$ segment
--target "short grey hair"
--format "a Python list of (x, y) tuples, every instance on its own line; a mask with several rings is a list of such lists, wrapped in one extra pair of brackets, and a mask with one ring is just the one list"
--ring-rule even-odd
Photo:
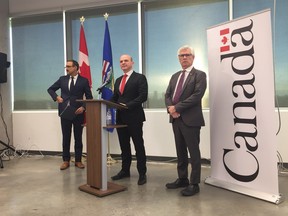
[(180, 51), (184, 49), (189, 49), (192, 55), (195, 57), (195, 52), (193, 48), (188, 45), (183, 45), (185, 46), (180, 47), (177, 52), (177, 55), (179, 55)]

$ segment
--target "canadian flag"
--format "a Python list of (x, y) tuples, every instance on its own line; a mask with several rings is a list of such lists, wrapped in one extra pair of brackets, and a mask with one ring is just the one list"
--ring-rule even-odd
[(227, 37), (229, 36), (230, 30), (229, 28), (225, 28), (225, 29), (220, 30), (221, 43), (222, 43), (220, 48), (220, 52), (225, 52), (230, 50), (230, 45), (228, 43), (229, 39)]
[(83, 77), (87, 78), (89, 82), (90, 88), (92, 88), (92, 82), (90, 68), (89, 60), (88, 55), (88, 51), (87, 47), (85, 34), (84, 29), (83, 22), (81, 22), (80, 33), (79, 53), (79, 61), (78, 59), (79, 65), (79, 71), (82, 77)]
[[(79, 20), (81, 20), (80, 34), (79, 51), (78, 64), (79, 62), (79, 72), (81, 76), (87, 78), (89, 82), (90, 88), (92, 88), (92, 83), (90, 67), (88, 55), (88, 51), (87, 47), (86, 40), (83, 23), (84, 23), (84, 17), (83, 17)], [(87, 125), (86, 124), (86, 113), (84, 113), (84, 117), (83, 126)]]

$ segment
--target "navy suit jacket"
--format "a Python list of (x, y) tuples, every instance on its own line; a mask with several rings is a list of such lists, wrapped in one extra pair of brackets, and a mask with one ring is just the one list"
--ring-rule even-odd
[(123, 76), (116, 79), (114, 87), (114, 93), (111, 99), (112, 102), (125, 104), (129, 109), (118, 110), (116, 119), (118, 123), (126, 124), (141, 123), (146, 120), (145, 115), (142, 104), (147, 100), (148, 90), (148, 86), (147, 81), (145, 76), (134, 71), (133, 72), (126, 83), (123, 94), (120, 93), (119, 88), (121, 81)]
[[(183, 88), (179, 102), (175, 105), (172, 101), (178, 78), (182, 71), (176, 72), (178, 73), (173, 74), (171, 78), (165, 94), (165, 103), (167, 107), (174, 105), (176, 109), (177, 112), (179, 112), (184, 123), (188, 126), (204, 126), (205, 124), (203, 115), (202, 110), (202, 106), (201, 102), (205, 92), (207, 86), (206, 75), (203, 71), (198, 70), (193, 67), (188, 76), (183, 86)], [(172, 123), (174, 120), (170, 115), (170, 122)]]
[(76, 108), (83, 107), (85, 108), (85, 104), (81, 102), (75, 101), (79, 99), (83, 99), (84, 94), (86, 98), (87, 99), (91, 99), (93, 98), (88, 79), (84, 78), (79, 73), (78, 76), (75, 86), (71, 92), (69, 90), (68, 85), (70, 77), (70, 75), (62, 76), (51, 86), (47, 90), (50, 95), (55, 102), (58, 95), (56, 92), (57, 90), (61, 89), (61, 96), (63, 99), (63, 103), (59, 103), (58, 106), (58, 114), (60, 115), (67, 105), (68, 102), (70, 102), (70, 105)]

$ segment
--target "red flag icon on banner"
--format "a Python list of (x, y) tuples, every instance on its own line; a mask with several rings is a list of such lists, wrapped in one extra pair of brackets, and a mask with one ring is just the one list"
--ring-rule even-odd
[[(79, 55), (78, 59), (79, 67), (79, 72), (81, 76), (87, 78), (89, 82), (90, 88), (92, 88), (92, 83), (90, 67), (88, 55), (88, 51), (87, 47), (85, 34), (84, 29), (84, 25), (85, 18), (82, 16), (80, 19), (81, 26), (80, 29), (79, 49)], [(83, 125), (86, 125), (86, 113), (84, 113), (84, 120)]]
[(79, 71), (82, 77), (84, 77), (88, 79), (90, 87), (92, 88), (92, 82), (90, 68), (89, 60), (88, 55), (88, 51), (87, 47), (86, 40), (83, 23), (84, 23), (85, 19), (86, 18), (82, 17), (80, 19), (81, 24), (80, 31), (79, 56), (79, 61), (78, 59), (79, 65)]
[(227, 44), (227, 43), (229, 39), (227, 38), (229, 33), (230, 33), (230, 29), (228, 28), (220, 30), (220, 35), (222, 38), (221, 37), (222, 46), (220, 48), (220, 52), (225, 52), (230, 50), (230, 45)]

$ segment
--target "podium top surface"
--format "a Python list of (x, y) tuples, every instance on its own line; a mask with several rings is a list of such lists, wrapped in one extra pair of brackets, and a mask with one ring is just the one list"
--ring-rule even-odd
[(107, 105), (108, 106), (119, 109), (128, 109), (128, 107), (124, 105), (112, 102), (107, 100), (99, 99), (88, 99), (84, 100), (77, 100), (77, 101), (85, 103), (102, 103)]

